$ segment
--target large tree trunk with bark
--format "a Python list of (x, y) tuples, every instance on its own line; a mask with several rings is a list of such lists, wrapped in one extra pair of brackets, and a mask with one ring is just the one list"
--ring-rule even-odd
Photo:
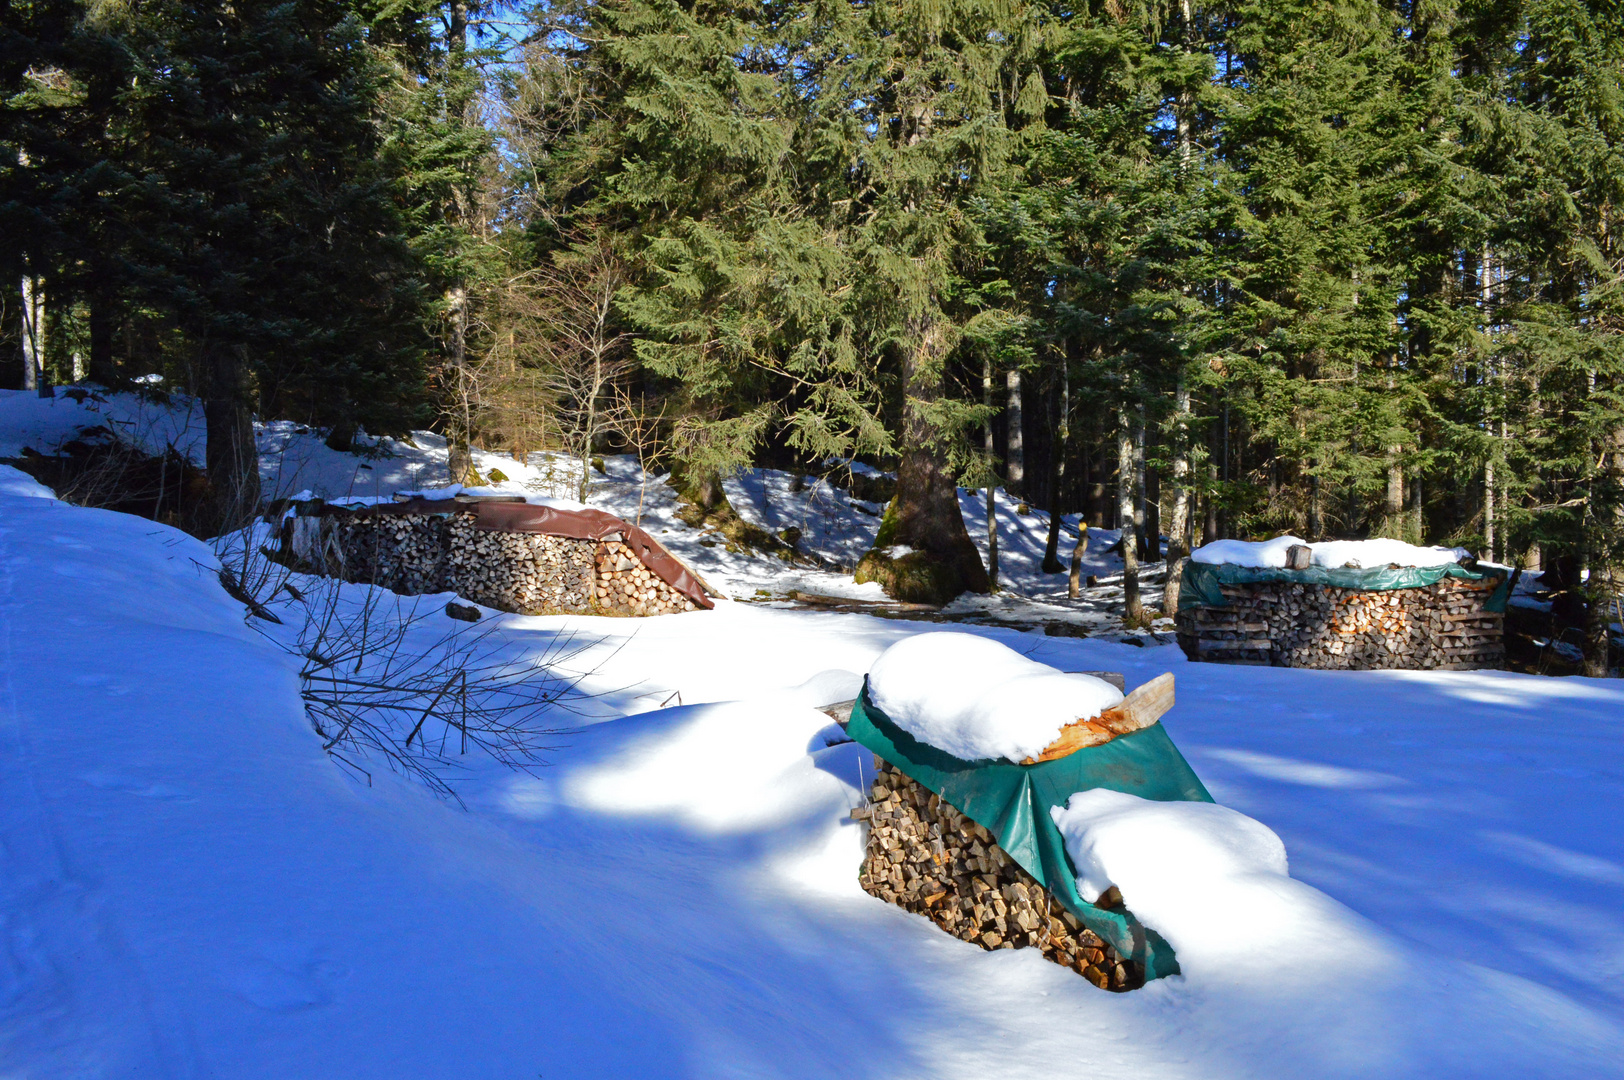
[(912, 336), (913, 345), (905, 361), (902, 445), (897, 490), (872, 548), (857, 567), (857, 581), (880, 581), (888, 595), (903, 601), (944, 604), (964, 591), (988, 593), (992, 584), (964, 524), (956, 482), (944, 454), (931, 444), (937, 434), (926, 413), (942, 391), (942, 370), (949, 343), (946, 330), (936, 318), (916, 319)]
[(206, 436), (206, 465), (210, 503), (204, 528), (221, 534), (247, 525), (259, 513), (260, 493), (259, 467), (253, 427), (251, 392), (247, 368), (238, 349), (228, 346), (214, 346), (205, 353), (207, 391), (204, 401)]

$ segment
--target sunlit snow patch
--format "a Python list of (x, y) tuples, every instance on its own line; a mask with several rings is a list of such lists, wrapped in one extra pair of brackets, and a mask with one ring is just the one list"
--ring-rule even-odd
[(1357, 541), (1332, 541), (1310, 544), (1296, 536), (1286, 535), (1262, 542), (1218, 540), (1196, 549), (1190, 556), (1197, 563), (1234, 565), (1262, 569), (1283, 569), (1287, 567), (1287, 552), (1293, 546), (1306, 546), (1311, 550), (1313, 566), (1333, 569), (1347, 567), (1357, 569), (1375, 568), (1393, 565), (1404, 567), (1430, 567), (1452, 565), (1471, 554), (1466, 548), (1420, 547), (1391, 539), (1376, 539)]

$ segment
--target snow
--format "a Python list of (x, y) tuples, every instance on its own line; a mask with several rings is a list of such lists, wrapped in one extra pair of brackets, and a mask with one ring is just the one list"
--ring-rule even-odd
[(1002, 758), (1017, 762), (1039, 755), (1068, 723), (1093, 717), (1124, 700), (1122, 693), (1110, 684), (1089, 675), (1062, 672), (1032, 660), (1005, 645), (966, 633), (935, 632), (915, 635), (891, 646), (875, 660), (870, 672), (870, 699), (897, 725), (924, 742), (966, 761)]
[[(1073, 794), (1065, 807), (1054, 807), (1050, 813), (1063, 836), (1074, 865), (1080, 894), (1091, 903), (1114, 884), (1145, 911), (1167, 902), (1161, 891), (1199, 894), (1224, 880), (1252, 875), (1289, 876), (1285, 845), (1268, 827), (1229, 808), (1209, 803), (1152, 801), (1126, 793), (1097, 789)], [(1156, 921), (1155, 926), (1179, 933), (1184, 925), (1177, 919)], [(1182, 945), (1177, 948), (1182, 957), (1189, 951)]]
[(0, 496), (27, 497), (55, 499), (55, 493), (39, 483), (32, 477), (11, 466), (0, 464)]
[[(289, 421), (255, 422), (262, 485), (267, 497), (289, 496), (303, 489), (331, 501), (389, 501), (396, 491), (445, 486), (449, 479), (443, 436), (417, 431), (408, 438), (357, 436), (358, 453), (333, 450), (324, 443), (326, 432)], [(25, 447), (50, 455), (88, 429), (103, 428), (147, 453), (158, 455), (173, 449), (201, 468), (204, 464), (205, 423), (201, 401), (183, 395), (158, 393), (111, 393), (92, 387), (60, 390), (54, 398), (40, 398), (32, 392), (0, 391), (0, 458), (19, 457)], [(535, 494), (566, 498), (574, 494), (580, 464), (547, 462), (542, 468), (515, 461), (511, 456), (474, 449), (473, 463), (482, 476), (498, 468), (510, 482), (474, 490), (484, 493)]]
[[(16, 1076), (312, 1077), (489, 1076), (831, 1077), (1351, 1077), (1617, 1077), (1624, 1054), (1624, 683), (1485, 672), (1323, 672), (1184, 664), (1177, 650), (965, 627), (1057, 670), (1122, 670), (1132, 686), (1173, 667), (1181, 703), (1162, 720), (1219, 801), (1267, 825), (1290, 850), (1292, 878), (1232, 854), (1188, 875), (1213, 893), (1153, 898), (1177, 861), (1124, 863), (1098, 814), (1099, 858), (1138, 914), (1176, 940), (1187, 974), (1110, 996), (1026, 950), (986, 953), (858, 890), (862, 828), (846, 819), (873, 762), (852, 743), (829, 746), (828, 718), (811, 707), (846, 698), (888, 647), (917, 635), (919, 624), (722, 601), (714, 610), (647, 620), (489, 615), (480, 625), (520, 658), (570, 638), (591, 642), (552, 765), (526, 776), (472, 758), (454, 779), (466, 812), (378, 766), (368, 788), (325, 757), (298, 704), (295, 659), (253, 628), (217, 584), (209, 547), (151, 521), (61, 505), (9, 470), (0, 470), (0, 1058)], [(656, 515), (643, 523), (735, 566), (739, 579), (768, 581), (766, 561), (706, 548)], [(1225, 920), (1230, 951), (1198, 922), (1197, 902)]]
[(1312, 564), (1319, 567), (1365, 569), (1391, 566), (1410, 567), (1431, 567), (1453, 565), (1471, 554), (1466, 548), (1420, 547), (1391, 539), (1375, 539), (1356, 541), (1329, 541), (1313, 544), (1286, 534), (1264, 542), (1251, 542), (1227, 539), (1215, 541), (1196, 549), (1190, 556), (1194, 561), (1209, 564), (1225, 564), (1256, 568), (1285, 569), (1289, 547), (1302, 545), (1310, 547)]

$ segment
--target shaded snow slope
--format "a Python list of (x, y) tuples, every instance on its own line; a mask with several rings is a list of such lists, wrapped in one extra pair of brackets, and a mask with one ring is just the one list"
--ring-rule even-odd
[(565, 738), (552, 766), (533, 778), (474, 762), (458, 783), (467, 813), (380, 769), (371, 788), (351, 782), (325, 757), (300, 710), (289, 656), (243, 625), (242, 610), (218, 589), (206, 546), (151, 522), (17, 493), (0, 479), (0, 826), (0, 1060), (17, 1076), (310, 1077), (860, 1077), (1613, 1076), (1623, 1058), (1620, 741), (1624, 686), (1484, 673), (1330, 673), (1178, 664), (1176, 651), (981, 630), (1060, 669), (1124, 669), (1131, 685), (1176, 666), (1181, 704), (1163, 720), (1217, 797), (1275, 830), (1289, 848), (1294, 879), (1279, 901), (1353, 927), (1357, 945), (1305, 972), (1257, 951), (1250, 981), (1196, 971), (1125, 996), (1107, 995), (1026, 950), (984, 953), (858, 890), (861, 830), (843, 819), (869, 763), (851, 744), (827, 746), (827, 718), (810, 707), (846, 695), (883, 648), (917, 629), (901, 622), (720, 603), (715, 610), (649, 620), (491, 616), (508, 648), (525, 654), (570, 633), (596, 639), (595, 722)]

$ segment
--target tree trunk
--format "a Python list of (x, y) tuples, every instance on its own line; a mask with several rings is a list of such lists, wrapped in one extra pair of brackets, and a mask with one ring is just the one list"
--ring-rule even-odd
[(1149, 516), (1147, 504), (1146, 433), (1145, 409), (1141, 402), (1134, 414), (1133, 444), (1134, 516), (1134, 533), (1138, 543), (1140, 562), (1159, 558), (1159, 546), (1149, 534), (1147, 522)]
[(1083, 557), (1087, 550), (1089, 527), (1085, 520), (1079, 530), (1079, 537), (1071, 555), (1068, 578), (1068, 598), (1075, 599), (1080, 597), (1082, 585), (1082, 575), (1081, 570)]
[(1587, 611), (1585, 631), (1583, 674), (1590, 677), (1605, 678), (1610, 675), (1611, 627), (1618, 593), (1612, 567), (1598, 559), (1594, 559), (1586, 589)]
[(1059, 398), (1059, 416), (1051, 458), (1049, 493), (1049, 526), (1042, 569), (1046, 573), (1057, 573), (1065, 569), (1058, 558), (1058, 545), (1061, 521), (1061, 494), (1065, 471), (1065, 461), (1069, 446), (1069, 375), (1064, 358), (1062, 358)]
[(1399, 446), (1388, 447), (1389, 463), (1387, 469), (1387, 483), (1384, 502), (1383, 518), (1380, 535), (1403, 540), (1404, 490), (1404, 469), (1398, 457), (1402, 450)]
[(461, 484), (474, 480), (470, 447), (472, 407), (466, 360), (467, 300), (465, 288), (459, 284), (448, 291), (447, 297), (450, 321), (450, 338), (448, 344), (448, 404), (447, 443), (449, 483)]
[(1176, 387), (1171, 472), (1173, 491), (1165, 565), (1166, 575), (1163, 592), (1163, 613), (1170, 616), (1177, 611), (1182, 571), (1189, 553), (1186, 541), (1190, 516), (1189, 453), (1188, 430), (1191, 396), (1187, 381), (1181, 371)]
[(246, 526), (259, 511), (260, 493), (259, 469), (252, 418), (251, 395), (247, 368), (238, 349), (228, 346), (213, 346), (205, 350), (207, 389), (204, 404), (206, 435), (206, 469), (211, 503), (205, 527), (223, 534)]
[(1407, 539), (1417, 545), (1424, 545), (1426, 536), (1424, 512), (1424, 501), (1423, 480), (1420, 472), (1416, 471), (1411, 482), (1411, 503), (1410, 520)]
[(45, 352), (45, 295), (42, 279), (26, 273), (21, 280), (22, 320), (23, 390), (38, 390), (41, 396), (45, 396), (45, 382), (43, 375)]
[(1216, 497), (1218, 480), (1218, 468), (1217, 463), (1209, 460), (1208, 467), (1208, 480), (1209, 490), (1205, 502), (1205, 516), (1202, 540), (1203, 545), (1211, 543), (1220, 538), (1218, 518), (1218, 502)]
[[(1321, 481), (1317, 471), (1310, 476), (1310, 496), (1307, 529), (1310, 543), (1319, 542), (1324, 536)], [(1311, 462), (1311, 466), (1317, 468), (1317, 463)]]
[[(1484, 533), (1485, 553), (1492, 561), (1499, 561), (1496, 510), (1496, 475), (1495, 471), (1496, 449), (1492, 445), (1484, 465)], [(1490, 342), (1490, 349), (1493, 350), (1493, 306), (1492, 253), (1486, 244), (1479, 263), (1479, 290), (1481, 319), (1485, 336)], [(1499, 364), (1497, 359), (1491, 361), (1492, 369), (1491, 378), (1498, 390), (1499, 380)], [(1504, 437), (1504, 424), (1502, 420), (1500, 435)], [(1500, 403), (1495, 402), (1496, 412)], [(1490, 421), (1489, 430), (1494, 430)]]
[(1012, 496), (1024, 499), (1026, 494), (1024, 483), (1024, 442), (1021, 374), (1018, 368), (1011, 368), (1005, 377), (1008, 396), (1007, 414), (1008, 424), (1008, 442), (1006, 491)]
[(983, 359), (983, 403), (987, 411), (987, 420), (984, 426), (984, 452), (987, 460), (988, 478), (986, 490), (986, 522), (988, 551), (987, 570), (990, 590), (995, 592), (999, 589), (998, 534), (996, 514), (996, 482), (994, 464), (995, 458), (994, 435), (992, 424), (992, 365), (990, 356)]
[[(927, 414), (942, 392), (943, 366), (949, 345), (948, 336), (938, 317), (927, 316), (916, 319), (911, 327), (913, 345), (905, 359), (902, 440), (896, 494), (871, 551), (858, 567), (862, 580), (878, 580), (895, 599), (942, 603), (965, 591), (989, 593), (991, 585), (986, 569), (965, 527), (959, 501), (956, 481), (945, 455), (931, 444), (936, 431)], [(899, 544), (912, 550), (910, 554), (894, 560), (888, 552)]]
[(1135, 496), (1136, 492), (1134, 431), (1130, 423), (1127, 407), (1122, 407), (1118, 414), (1118, 508), (1121, 537), (1120, 548), (1124, 566), (1124, 625), (1130, 629), (1137, 629), (1144, 620), (1139, 593), (1137, 538), (1135, 528)]
[(115, 324), (112, 295), (104, 274), (97, 272), (88, 299), (89, 359), (88, 377), (93, 381), (109, 388), (115, 387), (118, 379), (113, 353)]

